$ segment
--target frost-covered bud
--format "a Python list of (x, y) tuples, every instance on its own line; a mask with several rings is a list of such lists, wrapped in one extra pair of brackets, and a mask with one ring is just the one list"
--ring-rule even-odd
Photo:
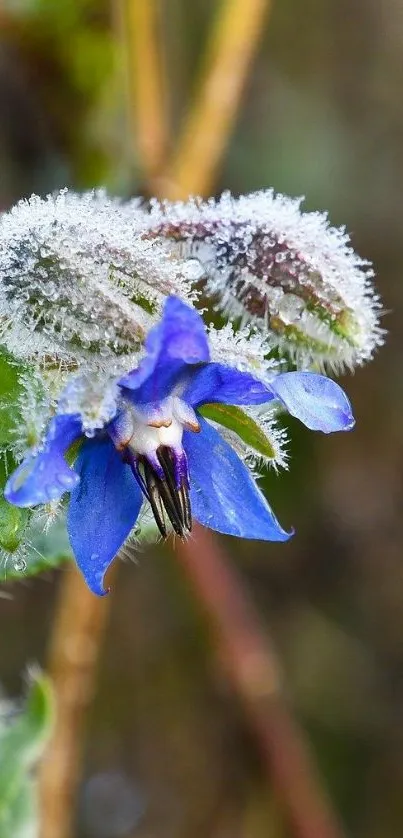
[(0, 316), (1, 340), (17, 357), (48, 356), (77, 363), (86, 358), (105, 359), (135, 352), (140, 346), (147, 331), (160, 313), (163, 300), (170, 294), (185, 294), (188, 283), (182, 274), (180, 265), (167, 254), (163, 243), (145, 240), (140, 233), (144, 228), (141, 209), (138, 203), (129, 220), (119, 201), (110, 199), (102, 192), (79, 195), (63, 190), (59, 194), (42, 199), (34, 196), (28, 201), (22, 201), (0, 218)]
[(300, 208), (301, 200), (278, 195), (269, 190), (235, 198), (226, 192), (218, 201), (193, 199), (183, 203), (152, 202), (148, 221), (150, 237), (164, 238), (173, 244), (173, 252), (184, 258), (197, 258), (203, 267), (207, 292), (214, 296), (222, 310), (230, 317), (254, 324), (268, 338), (271, 345), (292, 358), (300, 368), (313, 364), (337, 370), (358, 365), (371, 358), (377, 345), (381, 344), (383, 332), (379, 325), (381, 306), (372, 284), (373, 272), (369, 264), (356, 255), (343, 228), (330, 227), (326, 213), (303, 213)]

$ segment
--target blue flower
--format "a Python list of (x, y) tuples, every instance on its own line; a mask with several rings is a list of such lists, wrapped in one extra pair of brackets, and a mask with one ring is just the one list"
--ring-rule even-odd
[[(169, 524), (180, 537), (191, 531), (192, 516), (202, 524), (220, 532), (250, 539), (285, 541), (291, 534), (283, 530), (245, 465), (216, 429), (198, 413), (198, 408), (207, 403), (225, 403), (233, 405), (257, 405), (278, 398), (290, 413), (312, 429), (327, 432), (350, 429), (354, 423), (349, 402), (342, 389), (325, 376), (307, 372), (292, 372), (277, 375), (271, 383), (264, 383), (250, 374), (210, 360), (209, 346), (203, 321), (199, 314), (176, 297), (170, 297), (166, 302), (161, 322), (149, 332), (146, 342), (146, 355), (137, 368), (122, 377), (114, 386), (117, 394), (116, 409), (107, 415), (104, 426), (86, 434), (83, 414), (66, 410), (68, 399), (61, 397), (58, 412), (50, 422), (42, 447), (24, 460), (7, 482), (5, 497), (11, 503), (25, 508), (59, 499), (66, 490), (71, 493), (68, 515), (69, 538), (78, 564), (91, 590), (98, 594), (105, 593), (103, 581), (107, 569), (136, 523), (144, 497), (149, 501), (160, 532), (165, 537)], [(67, 462), (64, 455), (78, 438), (82, 443), (73, 468)]]

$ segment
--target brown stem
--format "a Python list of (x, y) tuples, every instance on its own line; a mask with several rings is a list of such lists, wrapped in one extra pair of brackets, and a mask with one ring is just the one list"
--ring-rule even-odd
[(39, 781), (41, 838), (69, 838), (73, 836), (74, 801), (79, 775), (86, 711), (92, 698), (99, 652), (109, 610), (108, 597), (101, 599), (90, 592), (76, 568), (72, 565), (65, 572), (56, 609), (56, 615), (49, 652), (48, 669), (55, 693), (56, 707), (56, 721), (53, 735), (41, 764)]
[(160, 171), (165, 161), (167, 150), (168, 135), (166, 93), (163, 82), (163, 75), (157, 2), (153, 0), (125, 0), (125, 22), (123, 37), (127, 45), (126, 53), (128, 80), (129, 113), (131, 121), (131, 136), (139, 156), (143, 179), (149, 183)]
[(219, 7), (206, 50), (207, 61), (194, 104), (187, 117), (182, 135), (178, 141), (173, 160), (160, 182), (154, 185), (155, 192), (163, 193), (166, 198), (185, 198), (191, 194), (209, 194), (213, 186), (218, 166), (228, 143), (250, 66), (271, 5), (271, 0), (223, 0)]
[(305, 736), (286, 703), (282, 687), (282, 676), (275, 649), (266, 629), (261, 626), (252, 603), (246, 594), (233, 566), (229, 562), (211, 532), (195, 525), (192, 539), (177, 542), (177, 555), (195, 589), (197, 597), (204, 607), (216, 633), (219, 650), (224, 660), (229, 678), (244, 707), (250, 727), (254, 731), (264, 766), (296, 838), (342, 838), (343, 831), (332, 811), (329, 799), (324, 791)]

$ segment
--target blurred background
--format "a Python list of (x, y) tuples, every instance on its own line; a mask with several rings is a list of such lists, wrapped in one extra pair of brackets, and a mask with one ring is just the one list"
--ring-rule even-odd
[[(403, 5), (393, 0), (274, 0), (213, 192), (245, 192), (269, 186), (290, 195), (306, 195), (306, 209), (328, 209), (332, 223), (346, 225), (357, 251), (374, 262), (386, 313), (387, 343), (373, 363), (342, 381), (355, 407), (357, 426), (353, 433), (326, 438), (292, 423), (290, 472), (264, 478), (266, 492), (284, 527), (294, 526), (298, 535), (287, 545), (226, 541), (226, 547), (278, 648), (291, 703), (313, 746), (324, 784), (352, 838), (396, 838), (403, 834), (403, 548), (402, 513), (403, 290), (400, 276), (403, 257), (402, 215), (403, 175)], [(282, 838), (289, 835), (271, 794), (240, 706), (225, 680), (204, 613), (170, 550), (161, 545), (143, 550), (136, 563), (121, 562), (114, 583), (108, 626), (86, 732), (74, 835), (80, 838)], [(4, 210), (21, 197), (66, 186), (81, 189), (104, 184), (121, 195), (145, 194), (146, 185), (134, 131), (128, 129), (124, 23), (119, 0), (3, 0), (0, 9), (0, 206)], [(27, 662), (45, 662), (58, 588), (68, 570), (64, 568), (7, 586), (0, 602), (0, 680), (5, 696), (19, 696)], [(206, 36), (219, 3), (212, 0), (161, 0), (160, 11), (167, 93), (166, 101), (175, 140), (198, 78)]]

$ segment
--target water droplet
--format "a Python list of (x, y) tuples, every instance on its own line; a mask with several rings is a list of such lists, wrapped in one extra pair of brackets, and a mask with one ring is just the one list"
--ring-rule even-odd
[(205, 271), (199, 260), (195, 259), (189, 259), (183, 267), (182, 272), (183, 276), (187, 278), (188, 280), (193, 281), (200, 279), (204, 275)]
[(91, 552), (90, 559), (91, 561), (95, 561), (99, 559), (99, 553), (95, 552), (93, 552), (92, 554)]
[(54, 282), (50, 281), (48, 281), (48, 282), (44, 284), (42, 293), (46, 298), (51, 299), (52, 299), (54, 295), (56, 291), (56, 298), (57, 296), (57, 288)]
[(22, 557), (15, 559), (13, 563), (13, 567), (16, 572), (20, 572), (22, 573), (26, 571), (27, 567), (27, 562)]
[(283, 296), (278, 308), (278, 312), (284, 322), (288, 324), (297, 323), (304, 308), (304, 301), (292, 294), (288, 294)]
[[(56, 476), (56, 480), (59, 482), (61, 486), (68, 487), (73, 487), (76, 482), (76, 475), (65, 472), (59, 472)], [(60, 494), (56, 488), (57, 496)]]

